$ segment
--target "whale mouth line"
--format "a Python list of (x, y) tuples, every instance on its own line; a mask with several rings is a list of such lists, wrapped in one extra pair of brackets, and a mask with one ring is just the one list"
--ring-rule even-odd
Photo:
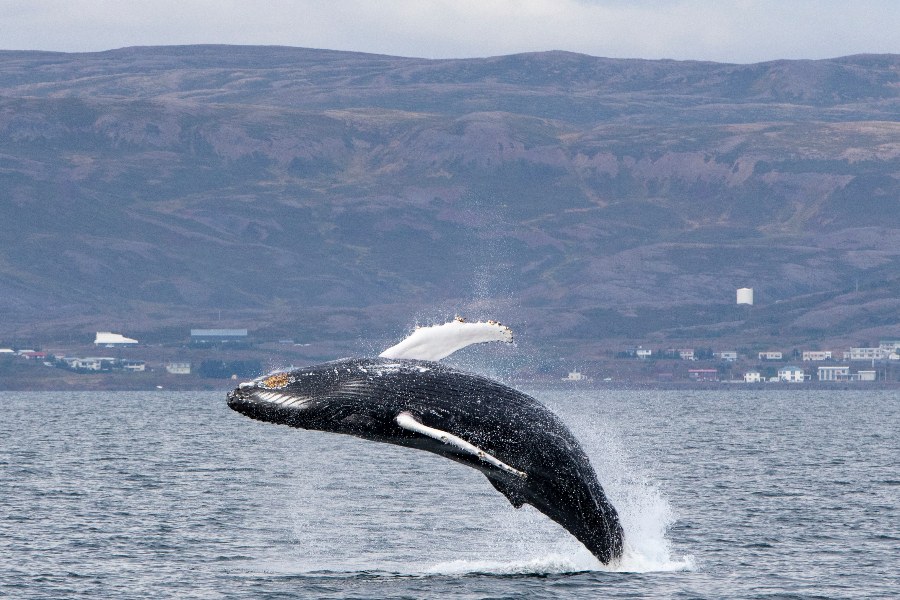
[(298, 407), (307, 404), (313, 399), (308, 396), (300, 396), (286, 393), (274, 390), (256, 390), (249, 395), (249, 399), (259, 404), (288, 407)]
[(245, 388), (236, 390), (230, 394), (228, 400), (230, 404), (236, 404), (296, 408), (304, 406), (314, 399), (309, 396), (304, 396), (287, 393), (275, 390), (269, 390), (257, 388), (250, 390)]

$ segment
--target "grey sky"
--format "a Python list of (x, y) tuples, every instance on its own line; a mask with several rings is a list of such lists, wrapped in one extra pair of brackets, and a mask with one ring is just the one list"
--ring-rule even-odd
[(128, 46), (209, 43), (286, 45), (436, 58), (485, 56), (555, 49), (612, 57), (695, 59), (745, 63), (782, 58), (824, 58), (860, 53), (900, 53), (900, 0), (537, 0), (267, 0), (260, 3), (244, 0), (0, 0), (0, 49), (94, 51)]

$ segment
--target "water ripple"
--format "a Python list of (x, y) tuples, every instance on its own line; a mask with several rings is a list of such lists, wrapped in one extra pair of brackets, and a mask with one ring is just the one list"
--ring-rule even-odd
[(611, 499), (620, 510), (626, 532), (627, 552), (620, 564), (605, 568), (567, 533), (529, 506), (515, 511), (477, 472), (428, 454), (344, 437), (271, 426), (244, 419), (226, 409), (221, 394), (156, 393), (78, 394), (1, 393), (4, 412), (0, 435), (0, 596), (19, 598), (107, 597), (248, 598), (635, 598), (890, 598), (897, 592), (896, 558), (900, 549), (896, 463), (900, 439), (900, 404), (892, 393), (706, 392), (577, 391), (535, 393), (562, 416), (585, 446)]

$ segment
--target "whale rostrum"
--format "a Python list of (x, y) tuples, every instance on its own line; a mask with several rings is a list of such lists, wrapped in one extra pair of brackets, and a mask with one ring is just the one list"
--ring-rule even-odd
[(339, 360), (269, 375), (241, 384), (228, 395), (228, 406), (253, 419), (307, 429), (346, 434), (365, 439), (428, 451), (479, 470), (517, 508), (528, 503), (568, 530), (605, 564), (620, 558), (623, 548), (623, 532), (616, 510), (607, 498), (583, 449), (562, 421), (541, 403), (525, 394), (489, 378), (457, 370), (430, 358), (445, 356), (468, 344), (492, 341), (512, 341), (509, 329), (495, 322), (469, 324), (459, 319), (441, 326), (416, 329), (414, 343), (394, 345), (389, 356)]

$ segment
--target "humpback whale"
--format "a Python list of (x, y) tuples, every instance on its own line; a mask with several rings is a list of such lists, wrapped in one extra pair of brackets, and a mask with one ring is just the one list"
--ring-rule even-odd
[(615, 508), (606, 497), (587, 456), (574, 436), (556, 415), (532, 397), (489, 378), (457, 370), (436, 361), (469, 344), (490, 341), (511, 341), (511, 330), (496, 322), (467, 323), (459, 319), (446, 324), (420, 329), (376, 358), (343, 359), (288, 371), (275, 372), (243, 384), (228, 394), (228, 407), (250, 418), (300, 428), (338, 433), (428, 451), (479, 470), (516, 509), (528, 503), (566, 529), (604, 564), (619, 559), (623, 549), (623, 531)]

